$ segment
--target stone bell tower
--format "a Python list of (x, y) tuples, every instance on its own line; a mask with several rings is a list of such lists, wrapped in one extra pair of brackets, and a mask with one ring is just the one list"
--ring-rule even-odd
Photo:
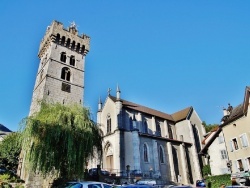
[(40, 102), (44, 100), (45, 101), (51, 103), (56, 103), (69, 104), (76, 103), (81, 104), (83, 103), (84, 87), (84, 77), (85, 57), (89, 50), (90, 37), (84, 34), (79, 35), (75, 22), (71, 23), (70, 27), (66, 29), (63, 26), (63, 24), (57, 21), (53, 21), (51, 25), (47, 27), (45, 35), (41, 42), (38, 55), (40, 62), (33, 92), (33, 95), (30, 110), (30, 115), (40, 110)]

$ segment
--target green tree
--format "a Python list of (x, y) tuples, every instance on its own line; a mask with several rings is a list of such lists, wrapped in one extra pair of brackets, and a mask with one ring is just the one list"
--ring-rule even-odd
[(32, 116), (28, 117), (23, 123), (22, 134), (22, 138), (23, 144), (22, 148), (25, 155), (25, 163), (28, 169), (34, 172), (38, 172), (45, 177), (49, 175), (53, 172), (57, 172), (58, 176), (62, 178), (73, 179), (78, 179), (83, 178), (84, 173), (84, 169), (89, 158), (94, 155), (95, 151), (101, 151), (102, 147), (102, 135), (98, 127), (90, 118), (89, 110), (81, 106), (76, 105), (66, 106), (58, 103), (52, 104), (42, 103), (40, 111)]
[(206, 122), (204, 121), (201, 123), (204, 125), (206, 132), (209, 132), (214, 128), (220, 125), (216, 124), (206, 124)]
[(9, 170), (14, 171), (16, 171), (18, 166), (19, 156), (21, 149), (21, 145), (19, 141), (20, 135), (21, 134), (17, 133), (13, 132), (14, 133), (11, 133), (4, 138), (2, 142), (0, 142), (0, 166), (3, 166)]

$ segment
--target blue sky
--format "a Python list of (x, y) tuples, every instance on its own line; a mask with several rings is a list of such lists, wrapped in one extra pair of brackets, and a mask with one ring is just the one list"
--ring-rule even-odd
[(205, 1), (183, 0), (119, 0), (100, 1), (96, 0), (65, 1), (67, 0), (42, 1), (0, 0), (0, 7), (0, 54), (1, 60), (0, 89), (0, 123), (14, 131), (18, 130), (18, 125), (21, 120), (28, 115), (31, 101), (32, 93), (39, 63), (37, 55), (40, 42), (48, 25), (54, 20), (58, 20), (68, 27), (70, 22), (75, 21), (80, 33), (85, 33), (91, 37), (90, 51), (86, 58), (85, 77), (85, 88), (84, 105), (90, 108), (93, 119), (96, 119), (97, 105), (100, 96), (104, 102), (108, 88), (112, 89), (111, 94), (115, 95), (115, 91), (118, 83), (121, 90), (121, 98), (170, 114), (192, 105), (202, 120), (208, 123), (219, 123), (222, 116), (222, 107), (226, 107), (229, 102), (234, 106), (243, 102), (245, 86), (249, 85), (250, 55), (250, 1), (214, 0)]

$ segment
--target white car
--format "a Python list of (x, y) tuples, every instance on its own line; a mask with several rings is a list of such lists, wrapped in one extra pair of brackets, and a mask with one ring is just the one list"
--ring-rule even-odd
[(114, 187), (112, 185), (101, 182), (85, 181), (83, 182), (69, 182), (67, 186), (65, 187), (68, 188), (110, 188)]

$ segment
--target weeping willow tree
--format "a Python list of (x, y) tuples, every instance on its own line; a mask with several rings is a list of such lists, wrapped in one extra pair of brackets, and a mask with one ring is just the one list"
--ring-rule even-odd
[(34, 115), (27, 118), (23, 121), (22, 132), (22, 140), (23, 144), (22, 148), (25, 155), (25, 163), (28, 169), (34, 172), (38, 172), (45, 177), (57, 172), (58, 177), (70, 179), (75, 178), (79, 179), (83, 178), (85, 165), (89, 158), (93, 156), (95, 151), (100, 151), (97, 153), (101, 154), (102, 142), (102, 137), (100, 129), (96, 125), (90, 118), (90, 114), (89, 110), (81, 106), (76, 105), (70, 106), (66, 106), (58, 103), (52, 104), (42, 103), (40, 111)]

